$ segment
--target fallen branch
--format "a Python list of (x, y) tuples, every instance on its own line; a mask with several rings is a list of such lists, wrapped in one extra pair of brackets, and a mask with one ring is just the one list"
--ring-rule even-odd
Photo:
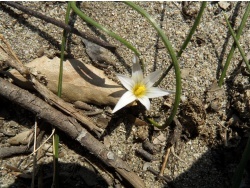
[(113, 153), (113, 152), (108, 150), (105, 146), (94, 137), (85, 129), (73, 118), (65, 115), (48, 104), (39, 98), (25, 90), (22, 89), (16, 86), (1, 78), (0, 79), (0, 95), (8, 99), (29, 110), (41, 118), (53, 125), (57, 128), (64, 132), (68, 135), (73, 139), (77, 141), (91, 153), (100, 159), (104, 163), (109, 166), (112, 167), (125, 179), (134, 187), (139, 187), (137, 188), (145, 187), (144, 183), (141, 178), (136, 175), (124, 161)]
[(29, 153), (33, 152), (31, 150), (31, 149), (26, 146), (14, 146), (10, 147), (1, 147), (0, 150), (0, 158), (11, 157), (9, 156), (15, 155)]
[(41, 19), (49, 23), (51, 23), (65, 30), (70, 33), (73, 33), (84, 38), (105, 48), (111, 50), (109, 51), (115, 52), (116, 48), (116, 47), (106, 42), (102, 41), (96, 37), (92, 36), (91, 36), (88, 34), (78, 30), (60, 21), (47, 16), (42, 14), (38, 12), (28, 8), (20, 4), (14, 2), (8, 1), (4, 1), (6, 2), (0, 2), (2, 3), (15, 8), (21, 11), (22, 11), (26, 14), (28, 14), (40, 19)]

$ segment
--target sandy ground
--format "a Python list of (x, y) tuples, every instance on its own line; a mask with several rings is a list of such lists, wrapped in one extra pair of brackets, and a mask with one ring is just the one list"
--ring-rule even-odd
[[(208, 2), (207, 6), (200, 24), (191, 41), (179, 60), (182, 76), (182, 101), (178, 115), (183, 127), (182, 136), (174, 146), (174, 153), (179, 156), (180, 160), (171, 152), (164, 174), (174, 179), (170, 185), (158, 179), (150, 172), (143, 169), (148, 165), (159, 172), (166, 149), (166, 141), (161, 141), (157, 146), (158, 152), (154, 156), (155, 160), (149, 163), (134, 153), (136, 149), (141, 148), (140, 131), (146, 132), (146, 136), (152, 142), (159, 137), (168, 138), (171, 128), (162, 131), (154, 130), (151, 126), (143, 128), (129, 124), (121, 114), (117, 115), (113, 125), (107, 127), (105, 139), (112, 151), (125, 160), (144, 181), (147, 187), (191, 187), (216, 188), (229, 187), (233, 173), (239, 161), (247, 136), (249, 128), (248, 106), (249, 100), (249, 81), (248, 76), (244, 76), (244, 64), (238, 50), (235, 51), (226, 79), (226, 84), (219, 90), (207, 92), (218, 79), (232, 44), (232, 39), (227, 28), (222, 12), (223, 10), (217, 2)], [(171, 60), (166, 49), (155, 31), (143, 17), (121, 2), (83, 2), (78, 5), (87, 15), (127, 40), (139, 50), (146, 65), (146, 74), (156, 69), (164, 69), (170, 64)], [(7, 39), (19, 58), (24, 62), (29, 62), (43, 55), (52, 58), (60, 53), (60, 45), (62, 34), (62, 30), (53, 25), (0, 3), (0, 33)], [(168, 37), (174, 49), (178, 51), (190, 29), (199, 10), (201, 2), (182, 3), (178, 2), (136, 2), (143, 8), (157, 21)], [(67, 139), (61, 139), (61, 156), (59, 160), (66, 176), (71, 173), (75, 174), (64, 184), (78, 187), (101, 186), (103, 169), (96, 170), (98, 161), (79, 149)], [(2, 100), (2, 103), (8, 104), (6, 108), (1, 104), (0, 135), (1, 146), (9, 146), (7, 139), (16, 134), (32, 127), (34, 118), (29, 112), (18, 108), (10, 102)], [(21, 155), (1, 160), (1, 168), (0, 187), (28, 187), (31, 179), (22, 177), (18, 178), (6, 168), (6, 164), (14, 166), (26, 155)], [(74, 25), (77, 29), (97, 36), (118, 47), (118, 52), (127, 65), (131, 66), (133, 53), (120, 43), (82, 21), (79, 17), (75, 16)], [(22, 4), (49, 16), (64, 21), (67, 4), (63, 2), (26, 2)], [(174, 100), (173, 95), (168, 98), (158, 98), (152, 100), (152, 107), (148, 115), (160, 123), (164, 122), (166, 118), (166, 102)], [(230, 2), (225, 11), (226, 15), (230, 18), (234, 28), (238, 28), (248, 2)], [(92, 63), (79, 36), (72, 35), (68, 46), (71, 54), (76, 58), (81, 58), (84, 63)], [(110, 66), (107, 72), (113, 72), (109, 76), (117, 81), (113, 76), (116, 71), (130, 76), (131, 72), (119, 60), (112, 55), (111, 60), (115, 63), (115, 67)], [(250, 23), (248, 19), (239, 42), (245, 52), (249, 52), (250, 40)], [(171, 90), (175, 89), (174, 70), (170, 72), (159, 86)], [(51, 168), (52, 156), (48, 151), (43, 158), (42, 162), (46, 167), (48, 176), (52, 174)], [(85, 179), (87, 172), (93, 173), (96, 178), (89, 182)], [(114, 185), (118, 185), (120, 181), (114, 181)], [(105, 107), (99, 107), (108, 110), (112, 107)], [(6, 130), (13, 134), (5, 135)], [(26, 162), (32, 161), (32, 157)], [(32, 170), (31, 166), (27, 171)], [(103, 117), (107, 117), (104, 112)]]

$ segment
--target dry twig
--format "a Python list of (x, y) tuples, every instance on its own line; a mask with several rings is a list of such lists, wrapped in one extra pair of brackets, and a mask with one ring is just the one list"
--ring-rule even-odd
[(165, 155), (161, 169), (159, 176), (161, 176), (159, 177), (163, 176), (164, 172), (166, 166), (170, 151), (170, 148), (168, 148)]
[(22, 146), (17, 146), (5, 147), (1, 147), (0, 150), (0, 158), (11, 157), (9, 156), (15, 155), (27, 153), (29, 153), (33, 150), (32, 149), (27, 147), (28, 146), (24, 146), (20, 145)]
[(3, 61), (9, 65), (10, 66), (16, 69), (22, 75), (27, 78), (34, 84), (34, 88), (49, 102), (53, 104), (59, 108), (66, 113), (70, 115), (75, 118), (82, 123), (89, 129), (94, 132), (99, 136), (103, 131), (102, 129), (98, 127), (85, 115), (79, 111), (78, 111), (72, 106), (67, 103), (49, 90), (42, 84), (37, 80), (35, 76), (31, 74), (28, 68), (24, 66), (21, 62), (14, 53), (10, 47), (8, 43), (0, 33), (0, 39), (4, 42), (5, 46), (0, 46), (0, 55), (1, 61)]
[(64, 132), (68, 135), (73, 139), (77, 141), (84, 147), (89, 150), (89, 152), (93, 154), (97, 157), (108, 166), (112, 167), (125, 179), (133, 186), (138, 188), (145, 187), (144, 183), (130, 168), (123, 160), (118, 157), (112, 152), (108, 150), (105, 146), (94, 137), (85, 129), (73, 118), (65, 115), (48, 104), (39, 98), (30, 93), (29, 92), (18, 87), (1, 78), (0, 79), (0, 95), (12, 101), (29, 110), (41, 118), (53, 125), (57, 128)]
[[(6, 45), (7, 47), (2, 47), (2, 54), (4, 54), (4, 61), (10, 65), (18, 70), (21, 74), (25, 74), (28, 79), (34, 83), (34, 86), (39, 93), (40, 93), (48, 100), (64, 111), (72, 116), (67, 116), (62, 113), (31, 93), (16, 86), (1, 78), (0, 79), (0, 95), (12, 101), (29, 110), (41, 118), (53, 125), (57, 128), (64, 132), (68, 135), (73, 139), (77, 141), (83, 146), (87, 149), (93, 154), (100, 159), (107, 165), (112, 167), (125, 179), (132, 185), (135, 187), (145, 187), (144, 183), (130, 168), (123, 160), (118, 157), (112, 152), (108, 150), (105, 146), (94, 137), (84, 128), (78, 123), (74, 117), (79, 117), (81, 121), (91, 129), (93, 130), (94, 123), (91, 120), (77, 112), (74, 108), (70, 106), (61, 99), (56, 96), (37, 80), (22, 63), (16, 63), (16, 57), (10, 56), (6, 50), (6, 48), (11, 51), (10, 47)], [(5, 38), (0, 34), (0, 40)], [(7, 44), (7, 41), (1, 40), (6, 44)], [(28, 75), (25, 73), (29, 73)]]

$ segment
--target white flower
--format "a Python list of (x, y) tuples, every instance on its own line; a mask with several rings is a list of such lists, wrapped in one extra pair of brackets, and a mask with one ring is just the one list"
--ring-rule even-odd
[(153, 85), (158, 79), (160, 75), (161, 71), (159, 70), (156, 71), (151, 73), (143, 79), (143, 74), (139, 63), (137, 62), (133, 63), (132, 70), (132, 76), (131, 78), (121, 74), (117, 74), (118, 79), (120, 80), (123, 85), (128, 91), (124, 93), (116, 105), (112, 112), (113, 113), (114, 113), (122, 108), (128, 104), (136, 100), (139, 100), (146, 108), (148, 111), (150, 108), (150, 103), (149, 98), (154, 98), (162, 96), (167, 95), (174, 92), (163, 89), (155, 87), (152, 87)]

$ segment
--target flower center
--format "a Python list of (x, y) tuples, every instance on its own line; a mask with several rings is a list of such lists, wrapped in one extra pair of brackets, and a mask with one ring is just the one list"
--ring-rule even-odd
[(136, 84), (133, 89), (133, 93), (136, 97), (140, 97), (144, 95), (145, 95), (146, 89), (145, 85), (140, 83), (138, 84)]

